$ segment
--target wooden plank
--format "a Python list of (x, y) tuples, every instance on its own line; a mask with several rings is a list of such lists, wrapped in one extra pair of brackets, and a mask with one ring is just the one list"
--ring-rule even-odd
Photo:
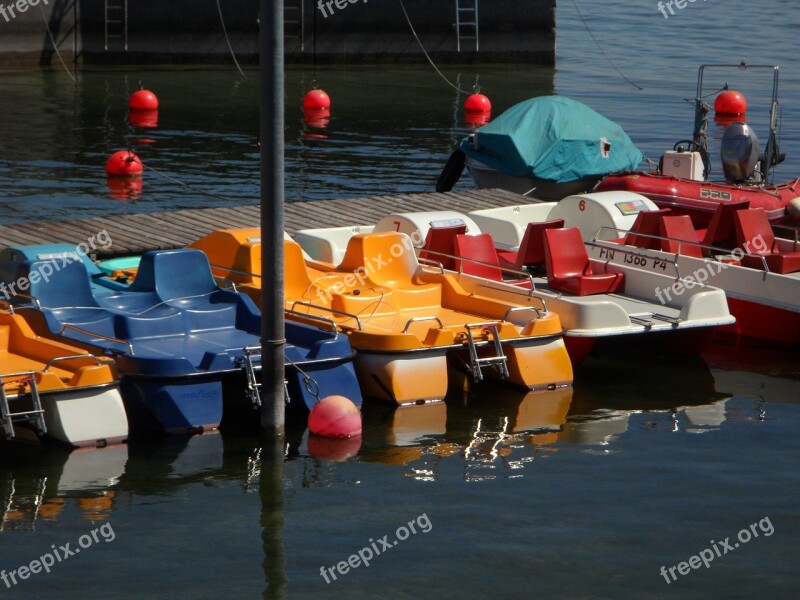
[[(147, 250), (182, 247), (218, 229), (258, 227), (260, 208), (256, 203), (239, 206), (208, 207), (149, 213), (138, 213), (61, 221), (49, 220), (0, 226), (0, 249), (12, 245), (24, 245), (63, 242), (78, 245), (105, 229), (113, 243), (108, 250), (98, 249), (99, 256), (141, 253)], [(432, 210), (451, 210), (465, 213), (473, 210), (527, 203), (530, 201), (516, 193), (494, 190), (469, 190), (445, 193), (415, 193), (328, 200), (307, 200), (287, 203), (285, 207), (286, 230), (291, 233), (304, 228), (373, 224), (390, 213)]]

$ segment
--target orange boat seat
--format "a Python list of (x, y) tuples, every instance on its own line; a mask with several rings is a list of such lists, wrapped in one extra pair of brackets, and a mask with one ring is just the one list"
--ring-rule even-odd
[(556, 219), (547, 221), (528, 223), (518, 251), (502, 250), (498, 249), (497, 254), (501, 265), (521, 270), (527, 267), (532, 268), (543, 266), (545, 261), (544, 246), (544, 230), (549, 229), (560, 228), (564, 226), (564, 219)]
[(662, 217), (661, 224), (660, 235), (664, 238), (661, 243), (661, 250), (668, 252), (699, 258), (703, 257), (702, 247), (689, 242), (697, 242), (697, 233), (692, 223), (691, 218), (687, 215), (683, 215), (675, 216), (667, 215)]
[(556, 229), (548, 229), (544, 231), (545, 245), (545, 255), (548, 283), (552, 289), (581, 296), (614, 292), (622, 289), (624, 281), (624, 273), (594, 273), (579, 228), (575, 227)]
[(467, 228), (466, 224), (457, 224), (459, 225), (441, 226), (431, 226), (428, 232), (422, 249), (420, 253), (420, 258), (431, 260), (441, 263), (444, 268), (450, 270), (456, 270), (456, 260), (452, 258), (455, 253), (455, 248), (454, 244), (455, 236), (459, 234), (465, 234)]
[[(737, 242), (742, 250), (749, 249), (749, 253), (742, 257), (741, 262), (743, 266), (756, 269), (764, 269), (764, 262), (760, 257), (764, 258), (770, 271), (783, 274), (800, 271), (800, 252), (781, 252), (777, 250), (776, 239), (764, 209), (756, 209), (740, 210), (735, 213)], [(759, 237), (764, 241), (760, 245), (753, 242)], [(762, 251), (758, 250), (757, 246), (767, 249)]]

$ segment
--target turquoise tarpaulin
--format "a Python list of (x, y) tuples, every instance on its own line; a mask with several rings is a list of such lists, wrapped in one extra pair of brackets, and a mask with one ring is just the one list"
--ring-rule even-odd
[(493, 121), (477, 130), (475, 134), (475, 147), (468, 137), (461, 142), (460, 147), (465, 154), (501, 172), (520, 177), (536, 177), (561, 183), (579, 180), (585, 177), (635, 169), (643, 159), (643, 155), (620, 126), (599, 114), (583, 103), (561, 96), (547, 96), (527, 100), (508, 109)]

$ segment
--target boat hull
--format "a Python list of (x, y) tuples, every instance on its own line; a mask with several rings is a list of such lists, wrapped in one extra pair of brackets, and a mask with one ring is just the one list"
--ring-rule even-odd
[(780, 308), (729, 296), (728, 301), (731, 312), (736, 318), (736, 323), (722, 328), (721, 332), (747, 337), (766, 340), (786, 344), (798, 344), (800, 340), (800, 312), (787, 310)]
[(311, 410), (318, 400), (331, 395), (341, 395), (352, 401), (357, 407), (361, 407), (362, 399), (361, 391), (354, 364), (355, 352), (347, 356), (337, 357), (321, 360), (316, 360), (286, 365), (286, 376), (290, 405), (299, 404), (302, 411), (307, 412)]
[(121, 385), (122, 395), (129, 418), (132, 429), (148, 429), (173, 434), (196, 433), (217, 428), (222, 420), (223, 402), (221, 377), (149, 378), (123, 376)]
[(117, 386), (104, 386), (99, 388), (49, 393), (42, 393), (40, 397), (42, 404), (48, 436), (68, 445), (76, 447), (89, 447), (110, 445), (124, 441), (128, 435), (128, 422), (123, 402)]
[(567, 196), (587, 192), (595, 186), (602, 176), (587, 177), (576, 181), (562, 183), (533, 177), (522, 177), (506, 174), (468, 157), (466, 161), (466, 165), (476, 187), (480, 189), (493, 189), (498, 188), (544, 200), (559, 200)]
[(750, 201), (750, 208), (763, 208), (772, 222), (779, 222), (787, 220), (786, 205), (794, 198), (800, 195), (800, 179), (774, 186), (739, 185), (689, 180), (647, 173), (628, 173), (606, 177), (596, 186), (595, 191), (629, 191), (644, 195), (661, 208), (670, 208), (677, 214), (686, 214), (690, 216), (697, 227), (706, 227), (720, 204), (741, 201)]
[(355, 362), (355, 369), (364, 395), (399, 405), (440, 401), (444, 399), (448, 387), (446, 350), (438, 348), (431, 350), (426, 349), (398, 352), (374, 352), (359, 350)]

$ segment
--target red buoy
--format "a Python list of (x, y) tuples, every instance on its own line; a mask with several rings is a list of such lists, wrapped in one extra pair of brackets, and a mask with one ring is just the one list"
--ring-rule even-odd
[(106, 172), (109, 177), (137, 177), (141, 176), (143, 170), (143, 166), (139, 157), (129, 150), (122, 150), (116, 152), (110, 156), (106, 164)]
[(128, 116), (128, 121), (133, 126), (143, 128), (156, 128), (158, 125), (158, 116), (159, 114), (157, 110), (138, 110), (130, 109)]
[(716, 113), (722, 115), (745, 115), (747, 108), (747, 102), (745, 98), (740, 92), (733, 90), (725, 90), (716, 97), (714, 107)]
[(303, 99), (303, 110), (314, 109), (325, 109), (330, 110), (331, 106), (331, 100), (327, 93), (320, 89), (312, 89), (306, 93)]
[(132, 94), (129, 99), (129, 108), (135, 110), (157, 110), (159, 106), (158, 99), (152, 91), (144, 89), (140, 89)]
[(311, 456), (317, 458), (335, 462), (342, 462), (358, 454), (362, 443), (362, 437), (358, 436), (342, 439), (335, 439), (323, 437), (316, 435), (311, 435), (308, 439), (308, 451)]
[(467, 97), (464, 106), (465, 111), (470, 112), (491, 113), (491, 103), (488, 97), (478, 92)]
[(348, 398), (338, 395), (332, 395), (324, 398), (313, 407), (309, 415), (308, 426), (311, 433), (325, 437), (344, 438), (361, 435), (362, 427), (360, 411)]

